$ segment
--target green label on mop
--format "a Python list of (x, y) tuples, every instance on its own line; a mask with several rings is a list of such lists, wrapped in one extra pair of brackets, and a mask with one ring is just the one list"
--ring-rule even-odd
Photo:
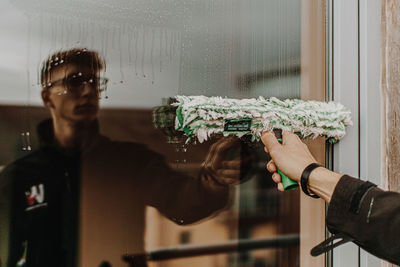
[(246, 119), (236, 119), (226, 120), (225, 123), (224, 127), (224, 131), (232, 131), (236, 132), (241, 131), (250, 131), (251, 127), (251, 121), (253, 121), (249, 118), (244, 118)]

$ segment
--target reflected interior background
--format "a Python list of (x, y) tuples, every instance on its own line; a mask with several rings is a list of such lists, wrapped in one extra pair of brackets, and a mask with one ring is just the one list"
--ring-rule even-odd
[[(40, 64), (48, 55), (62, 49), (82, 47), (99, 51), (108, 63), (104, 75), (111, 80), (107, 91), (102, 98), (99, 118), (101, 133), (114, 140), (135, 142), (145, 144), (152, 150), (164, 155), (171, 168), (187, 173), (197, 174), (210, 146), (217, 141), (217, 137), (206, 143), (185, 145), (182, 137), (172, 139), (153, 125), (153, 108), (166, 103), (169, 98), (179, 94), (188, 95), (226, 96), (233, 98), (250, 98), (259, 96), (285, 98), (300, 98), (300, 0), (214, 0), (196, 1), (192, 0), (78, 1), (31, 1), (13, 0), (2, 5), (11, 10), (18, 16), (21, 30), (17, 27), (12, 36), (25, 40), (22, 45), (1, 50), (1, 54), (17, 63), (1, 66), (0, 75), (2, 80), (0, 105), (0, 139), (8, 141), (0, 143), (0, 165), (5, 165), (38, 147), (38, 139), (35, 130), (36, 125), (50, 114), (41, 104), (39, 82)], [(233, 189), (232, 206), (212, 218), (190, 226), (180, 226), (162, 216), (153, 208), (148, 207), (146, 211), (146, 231), (143, 235), (147, 251), (178, 245), (197, 245), (220, 243), (231, 240), (275, 237), (299, 232), (299, 208), (297, 191), (278, 193), (265, 168), (265, 164), (268, 160), (260, 144), (248, 144), (256, 157), (250, 175), (245, 182)], [(171, 260), (149, 262), (149, 266), (250, 266), (259, 267), (299, 265), (299, 248), (294, 246), (282, 249), (261, 249)], [(125, 229), (98, 229), (99, 235), (103, 231), (124, 233)], [(100, 251), (100, 255), (107, 261), (107, 251)], [(121, 256), (126, 253), (135, 253), (139, 251), (121, 251)], [(128, 266), (121, 261), (118, 266)], [(99, 262), (93, 262), (93, 266), (98, 266)]]

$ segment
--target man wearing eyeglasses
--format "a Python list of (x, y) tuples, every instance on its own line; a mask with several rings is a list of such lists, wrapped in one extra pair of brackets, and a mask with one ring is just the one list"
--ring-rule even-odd
[[(8, 266), (67, 266), (124, 266), (121, 260), (122, 253), (135, 253), (143, 251), (144, 215), (146, 205), (155, 207), (164, 215), (178, 224), (189, 224), (211, 215), (227, 205), (229, 185), (239, 183), (241, 160), (224, 161), (224, 156), (232, 145), (232, 140), (223, 140), (212, 147), (202, 170), (198, 177), (191, 177), (173, 170), (168, 166), (161, 155), (150, 150), (141, 144), (113, 141), (100, 134), (97, 118), (100, 93), (106, 89), (107, 80), (100, 76), (106, 64), (96, 52), (83, 49), (73, 49), (59, 52), (51, 56), (44, 62), (41, 75), (43, 104), (49, 109), (52, 119), (43, 122), (37, 127), (41, 144), (39, 149), (7, 167), (0, 180), (1, 198), (0, 211), (2, 218), (10, 221), (8, 261), (2, 258), (2, 263)], [(5, 234), (4, 229), (0, 229), (0, 234)]]

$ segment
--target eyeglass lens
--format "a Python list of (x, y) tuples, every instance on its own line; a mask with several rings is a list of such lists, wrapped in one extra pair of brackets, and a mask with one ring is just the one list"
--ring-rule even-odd
[(87, 75), (79, 73), (80, 74), (75, 74), (70, 76), (66, 78), (65, 83), (66, 87), (70, 90), (72, 91), (77, 90), (81, 90), (85, 84), (89, 84), (90, 87), (97, 90), (100, 92), (105, 90), (106, 82), (106, 80), (100, 78), (95, 75), (89, 74)]

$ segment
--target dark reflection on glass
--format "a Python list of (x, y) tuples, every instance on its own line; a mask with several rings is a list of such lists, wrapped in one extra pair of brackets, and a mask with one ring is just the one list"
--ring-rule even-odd
[[(211, 216), (226, 207), (230, 199), (230, 186), (239, 184), (249, 174), (244, 170), (251, 170), (252, 154), (244, 142), (236, 138), (222, 138), (213, 143), (203, 159), (203, 164), (195, 171), (181, 171), (179, 167), (171, 168), (166, 159), (159, 153), (138, 142), (113, 141), (101, 133), (98, 117), (99, 98), (106, 87), (107, 81), (102, 75), (105, 63), (96, 52), (83, 49), (74, 49), (55, 53), (44, 62), (41, 77), (43, 103), (51, 114), (51, 118), (38, 123), (37, 132), (40, 145), (38, 149), (8, 165), (1, 175), (1, 213), (2, 221), (1, 236), (8, 236), (8, 240), (0, 245), (8, 248), (8, 255), (0, 259), (9, 266), (122, 266), (121, 254), (144, 251), (143, 237), (145, 228), (145, 206), (153, 206), (166, 217), (180, 225), (190, 224)], [(122, 121), (135, 127), (138, 121)]]
[[(186, 239), (177, 246), (160, 248), (147, 254), (148, 258), (152, 259), (154, 266), (185, 266), (185, 264), (196, 264), (200, 266), (206, 262), (195, 262), (192, 257), (202, 255), (211, 255), (219, 253), (226, 253), (227, 257), (223, 262), (224, 266), (299, 266), (299, 254), (298, 250), (299, 240), (299, 200), (298, 191), (286, 192), (282, 194), (277, 191), (269, 173), (265, 171), (265, 165), (270, 159), (265, 153), (263, 144), (251, 141), (251, 136), (245, 136), (241, 137), (242, 149), (242, 166), (246, 171), (241, 173), (246, 175), (241, 179), (241, 183), (236, 192), (235, 206), (226, 212), (219, 215), (215, 220), (222, 225), (212, 225), (202, 230), (202, 234), (210, 237), (210, 232), (221, 226), (227, 230), (231, 240), (222, 240), (217, 243), (192, 240), (190, 247), (185, 247)], [(186, 136), (181, 132), (175, 131), (174, 127), (176, 108), (173, 104), (176, 99), (170, 98), (164, 101), (165, 105), (153, 109), (153, 122), (156, 128), (165, 135), (169, 143), (173, 144), (179, 149), (186, 140)], [(131, 262), (133, 267), (137, 265), (136, 260), (140, 259), (141, 254), (132, 254), (127, 257), (127, 262)], [(196, 229), (182, 232), (178, 230), (176, 234), (179, 238), (195, 235)], [(189, 143), (190, 150), (200, 151), (198, 146), (192, 144), (196, 142), (195, 136)], [(219, 141), (211, 142), (211, 151), (217, 144), (222, 144), (224, 139), (219, 139)], [(247, 164), (245, 159), (249, 159), (251, 154), (251, 164)], [(181, 160), (179, 165), (185, 165), (185, 161)], [(214, 262), (211, 266), (220, 266)], [(186, 158), (193, 158), (193, 153)], [(185, 262), (182, 258), (187, 258)], [(170, 259), (178, 259), (174, 261)]]

